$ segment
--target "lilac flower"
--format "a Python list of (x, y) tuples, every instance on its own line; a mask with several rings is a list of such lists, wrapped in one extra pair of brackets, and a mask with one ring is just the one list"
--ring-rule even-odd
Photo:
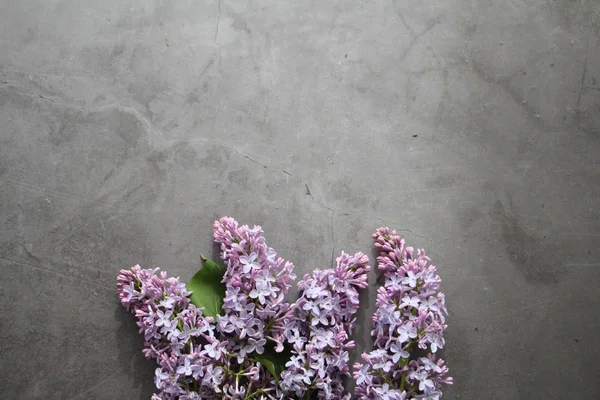
[(412, 288), (414, 288), (416, 286), (418, 277), (415, 275), (413, 271), (409, 270), (408, 270), (404, 279), (402, 279), (401, 283), (409, 286)]
[(249, 338), (247, 344), (239, 349), (237, 357), (240, 363), (245, 360), (248, 355), (254, 352), (258, 354), (264, 354), (264, 347), (266, 343), (266, 339), (261, 339), (258, 341), (252, 338)]
[(399, 340), (390, 346), (390, 350), (393, 354), (392, 359), (393, 363), (396, 364), (400, 361), (401, 358), (408, 359), (410, 355), (407, 351), (405, 351), (401, 341)]
[(417, 338), (418, 334), (417, 332), (417, 328), (411, 323), (407, 324), (405, 323), (400, 326), (396, 329), (396, 333), (398, 334), (397, 338), (398, 342), (405, 343), (409, 341), (411, 339)]
[(166, 309), (170, 309), (172, 308), (175, 301), (176, 300), (171, 297), (168, 297), (160, 301), (158, 305)]
[(370, 373), (370, 365), (366, 364), (359, 369), (355, 372), (355, 381), (356, 385), (361, 386), (366, 384), (370, 384), (373, 378), (373, 377)]
[(180, 400), (201, 400), (201, 398), (199, 394), (197, 392), (191, 391), (180, 396), (179, 399)]
[(413, 379), (417, 381), (418, 381), (419, 386), (419, 390), (425, 392), (426, 388), (429, 391), (433, 389), (434, 389), (434, 384), (432, 380), (428, 379), (429, 375), (427, 371), (422, 370), (418, 372), (412, 371), (408, 376)]
[(169, 378), (169, 374), (164, 372), (160, 367), (155, 369), (155, 384), (157, 388), (160, 388), (162, 386), (162, 382), (167, 379)]
[(178, 330), (180, 329), (174, 328), (170, 330), (169, 330), (167, 334), (167, 339), (174, 343), (178, 342), (182, 333), (182, 332)]
[(268, 281), (260, 280), (256, 280), (255, 288), (250, 291), (249, 296), (252, 299), (258, 299), (261, 305), (264, 305), (268, 296), (272, 296), (275, 295), (275, 288), (272, 288)]
[(244, 273), (248, 273), (254, 269), (259, 269), (260, 265), (256, 260), (258, 256), (256, 253), (252, 252), (248, 256), (244, 255), (240, 257), (240, 262), (243, 266), (244, 264), (243, 271)]
[[(354, 376), (356, 380), (355, 393), (362, 399), (438, 399), (441, 395), (440, 388), (442, 384), (452, 384), (452, 378), (447, 377), (448, 370), (443, 360), (435, 358), (434, 354), (445, 345), (443, 334), (446, 327), (444, 315), (446, 311), (444, 294), (439, 293), (440, 278), (423, 250), (414, 251), (413, 247), (406, 247), (404, 240), (388, 228), (379, 228), (373, 236), (375, 240), (375, 246), (379, 251), (378, 268), (385, 273), (385, 284), (377, 290), (377, 310), (373, 317), (373, 329), (371, 333), (375, 340), (375, 350), (362, 355), (363, 363), (356, 363), (354, 367)], [(416, 348), (429, 353), (427, 357), (416, 358)]]
[(190, 366), (192, 373), (192, 377), (197, 380), (199, 380), (199, 378), (203, 377), (205, 372), (205, 366), (201, 363), (197, 361), (194, 362), (194, 363), (190, 365)]
[(405, 392), (401, 392), (390, 387), (388, 383), (384, 383), (381, 387), (373, 388), (373, 392), (376, 394), (376, 398), (380, 400), (403, 400), (407, 397)]
[(187, 375), (192, 375), (192, 370), (189, 357), (186, 357), (184, 360), (184, 364), (182, 365), (177, 368), (177, 372), (178, 374)]
[(303, 347), (304, 343), (308, 342), (306, 337), (301, 335), (300, 331), (297, 329), (288, 329), (290, 330), (286, 330), (286, 337), (287, 341), (295, 347)]
[(205, 375), (202, 381), (202, 385), (213, 389), (213, 390), (218, 393), (222, 391), (219, 389), (219, 385), (223, 378), (223, 369), (220, 367), (215, 367), (211, 364), (209, 364), (206, 369)]
[(407, 295), (402, 298), (402, 302), (400, 306), (401, 308), (407, 307), (418, 308), (421, 302), (421, 301), (418, 296), (416, 296), (412, 297)]

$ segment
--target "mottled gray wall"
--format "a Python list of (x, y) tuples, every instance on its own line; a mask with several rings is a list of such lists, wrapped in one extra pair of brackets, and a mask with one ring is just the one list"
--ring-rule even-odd
[[(148, 399), (153, 391), (153, 365), (141, 356), (141, 341), (131, 317), (118, 306), (114, 280), (119, 269), (139, 262), (159, 266), (187, 281), (198, 267), (198, 252), (210, 252), (212, 220), (225, 214), (264, 227), (271, 245), (296, 264), (299, 274), (328, 265), (339, 250), (372, 252), (370, 234), (382, 223), (398, 228), (412, 245), (427, 248), (444, 281), (450, 312), (446, 356), (457, 384), (446, 392), (449, 399), (599, 399), (600, 299), (600, 2), (596, 0), (560, 0), (232, 1), (1, 0), (0, 9), (0, 389), (2, 399)], [(377, 284), (372, 276), (356, 337), (360, 351), (370, 348), (368, 335)]]

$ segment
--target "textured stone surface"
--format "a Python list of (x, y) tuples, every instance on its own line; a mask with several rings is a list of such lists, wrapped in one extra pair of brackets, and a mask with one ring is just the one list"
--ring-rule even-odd
[[(187, 281), (198, 267), (198, 252), (211, 250), (211, 222), (222, 214), (263, 226), (271, 245), (296, 264), (300, 273), (327, 266), (340, 250), (372, 252), (370, 234), (382, 223), (403, 231), (411, 245), (427, 248), (442, 276), (450, 310), (446, 355), (457, 384), (445, 396), (451, 399), (599, 399), (600, 210), (600, 3), (596, 0), (485, 1), (481, 0), (312, 1), (188, 1), (2, 0), (0, 6), (0, 392), (3, 399), (148, 399), (153, 391), (153, 366), (140, 355), (141, 343), (133, 321), (117, 304), (114, 279), (119, 269), (139, 262), (164, 268)], [(356, 335), (359, 350), (369, 349), (369, 331), (377, 284), (372, 278)]]

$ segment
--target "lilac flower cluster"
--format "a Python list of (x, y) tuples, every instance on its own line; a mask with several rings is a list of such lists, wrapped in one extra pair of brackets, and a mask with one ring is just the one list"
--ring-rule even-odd
[(278, 257), (273, 249), (266, 245), (263, 232), (258, 226), (251, 229), (247, 225), (241, 226), (232, 218), (224, 217), (214, 223), (214, 240), (221, 245), (221, 257), (227, 268), (224, 279), (226, 283), (226, 296), (223, 307), (226, 315), (218, 319), (219, 330), (239, 339), (232, 349), (237, 355), (239, 362), (243, 361), (246, 355), (255, 351), (260, 354), (269, 339), (274, 345), (277, 352), (282, 352), (284, 339), (284, 319), (289, 315), (290, 305), (283, 299), (290, 286), (289, 282), (297, 278), (293, 272), (293, 264)]
[(331, 399), (349, 398), (351, 394), (343, 394), (342, 377), (350, 375), (348, 364), (349, 357), (347, 349), (354, 347), (354, 342), (349, 340), (355, 321), (354, 315), (359, 309), (359, 297), (357, 289), (367, 287), (367, 274), (370, 270), (367, 256), (362, 253), (356, 253), (354, 257), (342, 252), (335, 268), (326, 270), (316, 270), (310, 275), (306, 274), (297, 287), (303, 292), (298, 301), (292, 305), (293, 315), (286, 319), (285, 328), (285, 338), (293, 346), (292, 357), (286, 365), (287, 369), (282, 374), (281, 387), (285, 398), (302, 399), (306, 398)]
[(188, 302), (190, 293), (178, 278), (167, 278), (165, 271), (157, 274), (158, 269), (143, 269), (137, 265), (129, 270), (121, 270), (117, 280), (118, 293), (122, 304), (136, 316), (138, 326), (145, 339), (143, 354), (148, 358), (155, 359), (159, 365), (155, 372), (155, 385), (161, 390), (160, 394), (153, 396), (153, 400), (164, 399), (179, 399), (186, 400), (206, 398), (214, 391), (215, 383), (219, 384), (223, 373), (223, 369), (217, 366), (221, 356), (214, 349), (218, 342), (215, 338), (213, 318), (203, 318), (201, 310)]
[(290, 286), (289, 282), (295, 278), (292, 264), (281, 259), (267, 246), (260, 227), (239, 226), (232, 218), (223, 218), (214, 224), (214, 240), (221, 245), (222, 257), (228, 267), (222, 282), (226, 284), (226, 296), (223, 307), (224, 315), (218, 315), (216, 319), (203, 316), (202, 310), (191, 304), (186, 286), (174, 278), (168, 278), (164, 272), (157, 274), (158, 269), (143, 269), (138, 265), (129, 270), (122, 270), (117, 280), (118, 294), (123, 305), (136, 316), (138, 326), (145, 339), (144, 352), (146, 357), (155, 359), (159, 365), (155, 372), (155, 383), (160, 393), (153, 396), (152, 400), (233, 399), (246, 399), (281, 398), (275, 377), (256, 359), (269, 347), (281, 352), (285, 338), (284, 322), (291, 314), (290, 305), (282, 300)]
[(414, 251), (413, 247), (406, 247), (404, 240), (399, 237), (395, 231), (383, 227), (378, 229), (373, 236), (376, 248), (379, 250), (378, 267), (385, 274), (385, 285), (378, 290), (377, 301), (377, 310), (373, 316), (373, 329), (371, 334), (375, 337), (375, 349), (369, 353), (362, 353), (364, 364), (358, 363), (354, 364), (354, 377), (356, 381), (355, 393), (362, 399), (402, 400), (409, 399), (419, 399), (438, 400), (442, 394), (440, 390), (442, 384), (452, 385), (452, 378), (447, 376), (448, 369), (443, 360), (435, 357), (437, 350), (444, 347), (445, 316), (446, 312), (444, 293), (438, 292), (440, 279), (423, 250)]

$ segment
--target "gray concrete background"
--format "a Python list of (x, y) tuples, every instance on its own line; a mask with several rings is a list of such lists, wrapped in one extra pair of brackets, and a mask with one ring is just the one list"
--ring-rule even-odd
[[(456, 382), (446, 399), (600, 399), (600, 290), (600, 3), (596, 0), (532, 0), (230, 1), (2, 0), (0, 6), (0, 387), (1, 399), (148, 399), (153, 391), (153, 364), (143, 359), (134, 320), (119, 307), (115, 292), (117, 270), (139, 262), (162, 267), (188, 281), (198, 267), (198, 252), (211, 250), (211, 222), (222, 214), (263, 226), (271, 245), (296, 264), (299, 274), (328, 265), (339, 250), (372, 252), (370, 234), (383, 223), (403, 232), (411, 245), (427, 248), (440, 272), (450, 311), (446, 356)], [(360, 351), (369, 349), (368, 335), (377, 284), (372, 277), (356, 337)]]

